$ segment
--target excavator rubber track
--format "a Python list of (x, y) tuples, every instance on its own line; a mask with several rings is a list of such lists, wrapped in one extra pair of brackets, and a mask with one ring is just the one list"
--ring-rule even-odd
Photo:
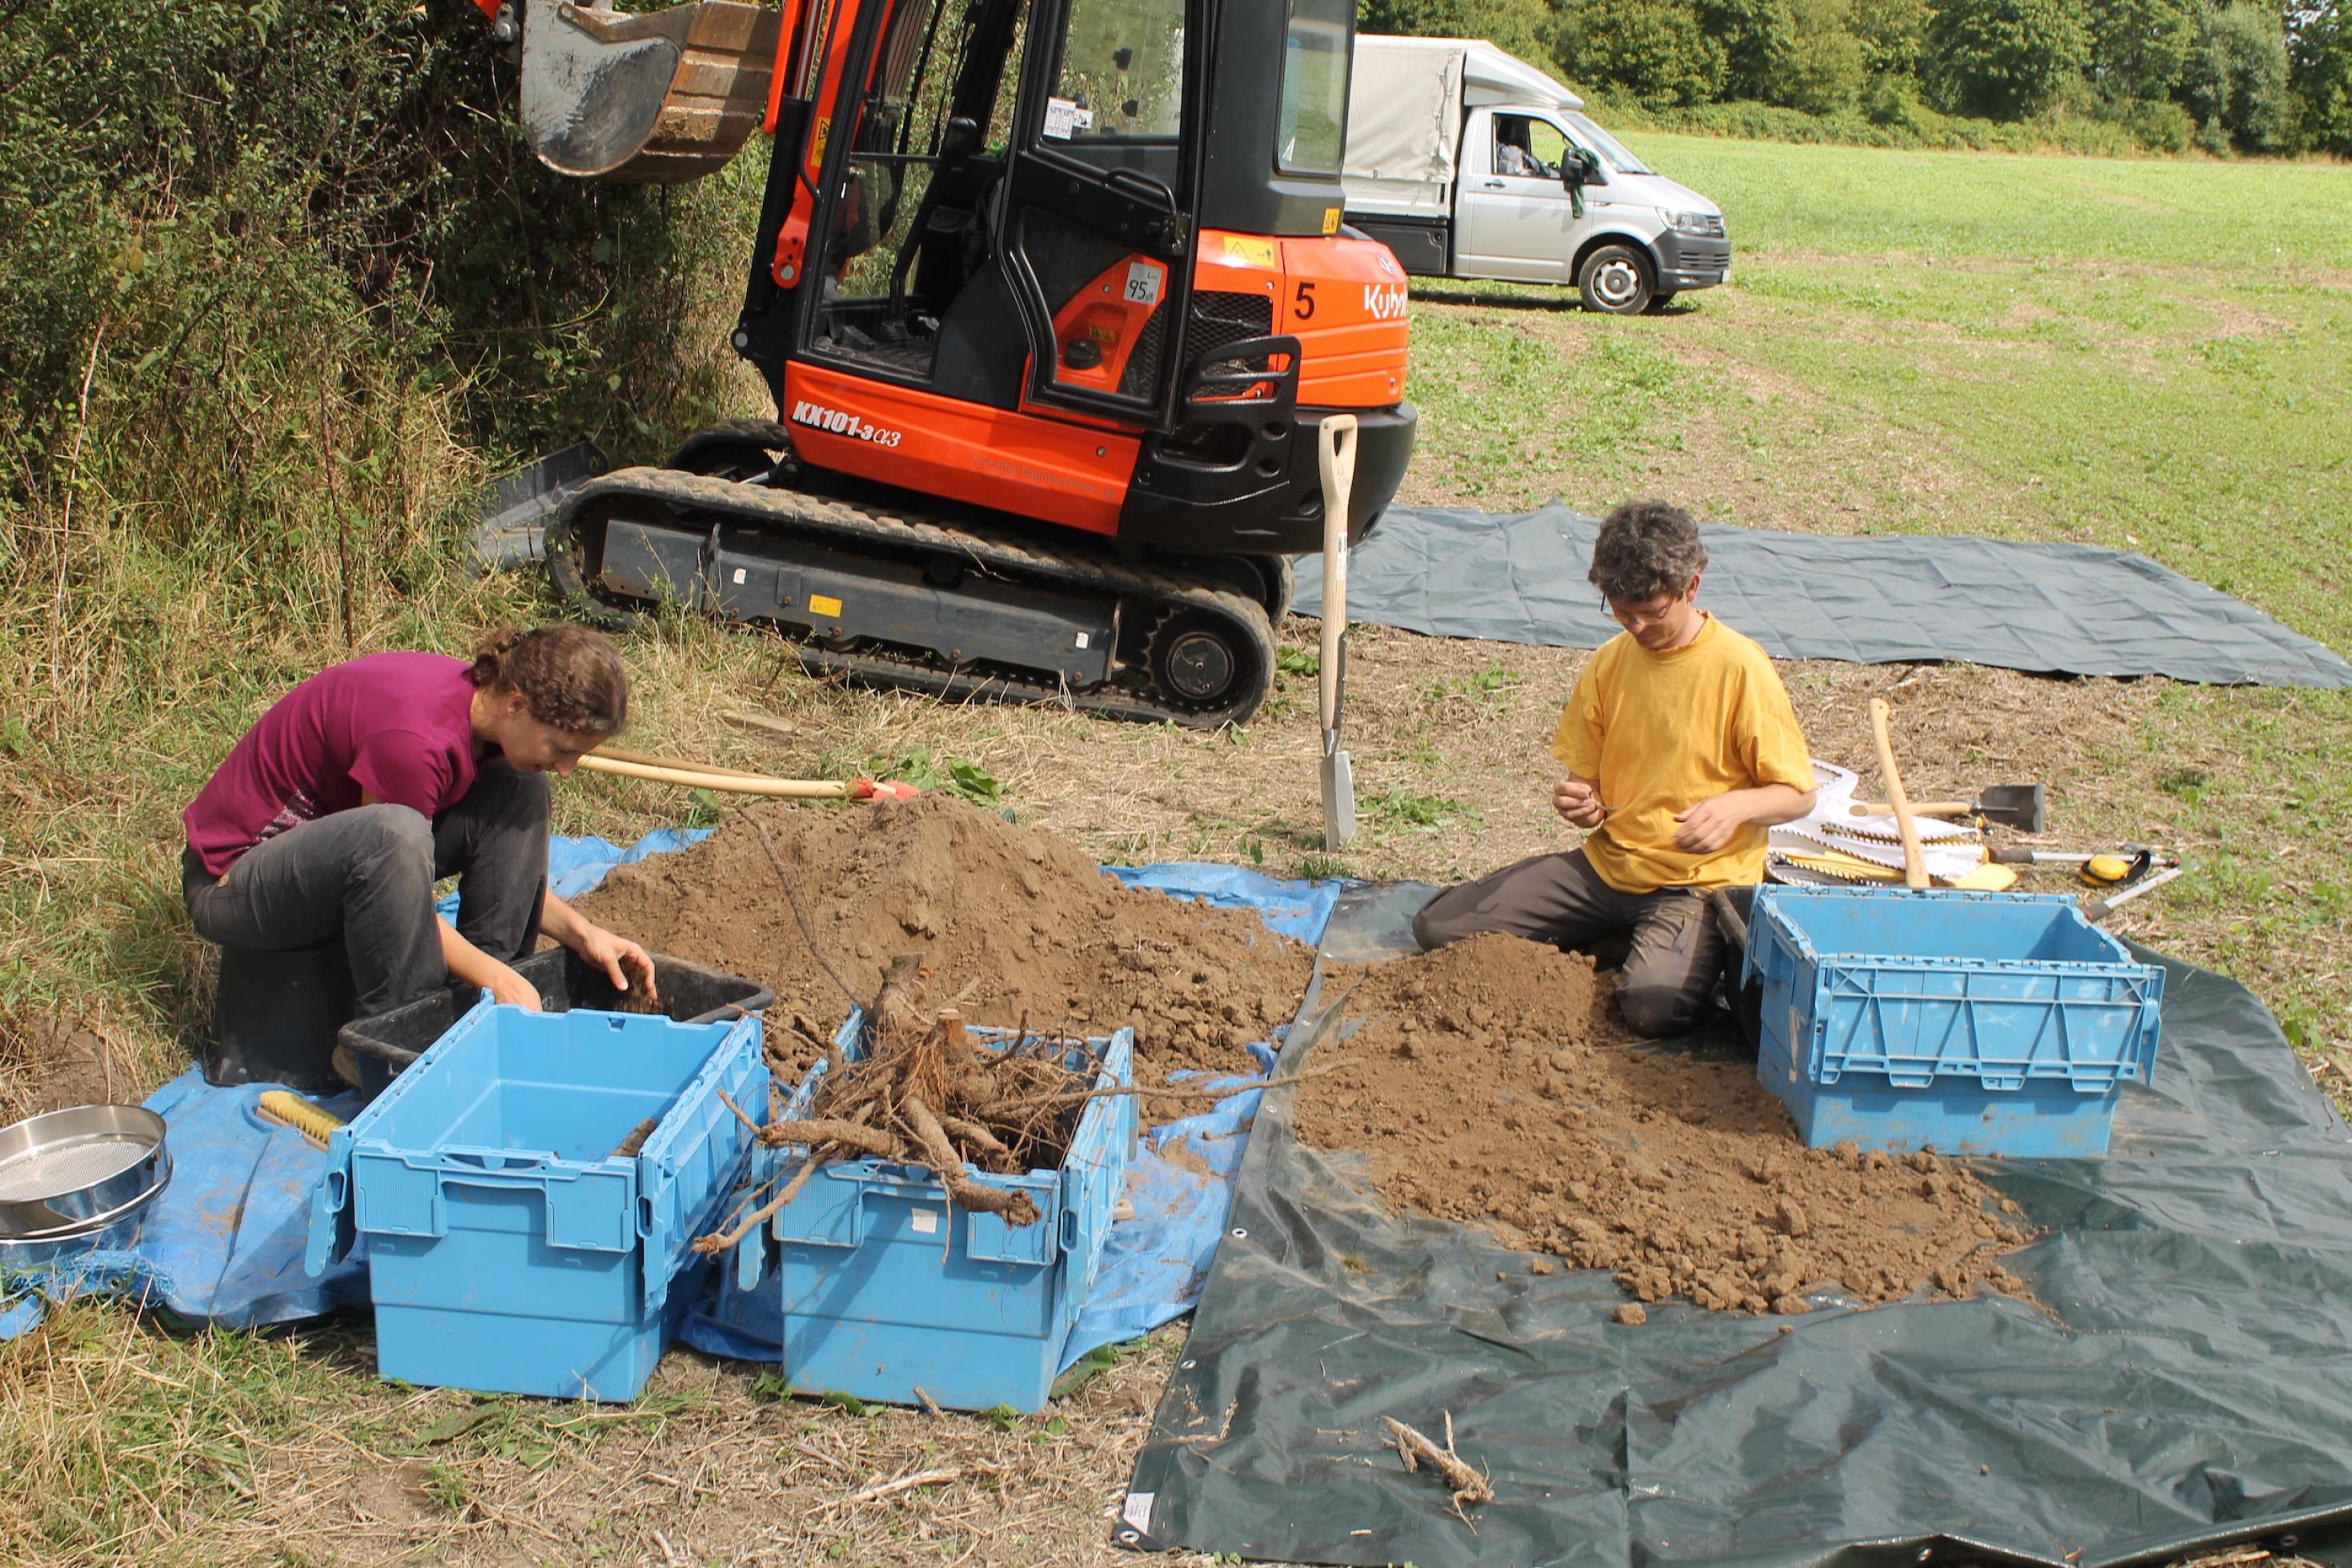
[[(794, 637), (804, 668), (869, 685), (914, 690), (945, 698), (1053, 706), (1122, 720), (1204, 728), (1245, 723), (1271, 687), (1275, 653), (1265, 606), (1250, 597), (1150, 565), (929, 517), (904, 507), (887, 507), (677, 468), (646, 466), (618, 470), (570, 489), (547, 530), (547, 561), (557, 593), (594, 612), (630, 616), (659, 601), (642, 580), (618, 585), (601, 545), (618, 520), (682, 559), (691, 548), (695, 565), (667, 578), (695, 607), (728, 619), (773, 626)], [(733, 602), (716, 579), (744, 576), (727, 549), (763, 539), (806, 540), (826, 551), (835, 570), (908, 570), (918, 562), (948, 562), (992, 585), (1033, 589), (1106, 605), (1112, 644), (1104, 679), (1076, 685), (1052, 667), (1049, 649), (1025, 668), (1001, 658), (964, 663), (936, 648), (864, 634), (824, 637), (807, 603), (758, 609)], [(1236, 672), (1226, 688), (1198, 701), (1156, 675), (1171, 653), (1162, 639), (1206, 631), (1230, 650)], [(679, 455), (729, 443), (782, 445), (782, 430), (768, 422), (746, 421), (697, 436)], [(583, 548), (599, 555), (594, 571), (583, 570)]]

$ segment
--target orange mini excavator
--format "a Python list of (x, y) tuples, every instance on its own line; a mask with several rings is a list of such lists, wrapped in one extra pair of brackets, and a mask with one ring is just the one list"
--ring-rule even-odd
[(1339, 225), (1355, 0), (783, 0), (780, 9), (714, 0), (638, 15), (551, 0), (480, 0), (501, 40), (520, 45), (522, 128), (542, 160), (581, 177), (677, 181), (720, 167), (759, 127), (775, 138), (744, 307), (731, 340), (772, 391), (779, 420), (732, 422), (689, 437), (667, 463), (544, 484), (545, 552), (558, 590), (622, 614), (672, 599), (790, 634), (811, 669), (949, 695), (1054, 701), (1116, 717), (1205, 727), (1246, 720), (1266, 694), (1295, 555), (1321, 548), (1318, 422), (1343, 412), (1360, 421), (1349, 536), (1359, 538), (1395, 493), (1412, 450), (1416, 414), (1405, 399), (1406, 279), (1389, 250)]

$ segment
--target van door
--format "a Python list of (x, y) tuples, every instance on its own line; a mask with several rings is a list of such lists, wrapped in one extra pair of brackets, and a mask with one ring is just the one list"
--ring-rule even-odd
[(1456, 274), (1562, 285), (1572, 281), (1571, 261), (1591, 220), (1579, 217), (1559, 172), (1570, 141), (1564, 131), (1549, 119), (1528, 111), (1483, 108), (1472, 110), (1465, 122), (1456, 202)]

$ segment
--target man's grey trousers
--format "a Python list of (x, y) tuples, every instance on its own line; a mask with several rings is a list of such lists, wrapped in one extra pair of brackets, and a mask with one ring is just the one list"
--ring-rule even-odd
[(1666, 889), (1638, 894), (1620, 892), (1602, 881), (1581, 850), (1531, 858), (1436, 894), (1413, 918), (1414, 936), (1425, 951), (1481, 933), (1502, 932), (1570, 949), (1582, 949), (1630, 936), (1631, 949), (1616, 977), (1616, 993), (1625, 1022), (1637, 1034), (1654, 1038), (1687, 1031), (1704, 1018), (1726, 958), (1727, 945), (1717, 926), (1703, 891)]

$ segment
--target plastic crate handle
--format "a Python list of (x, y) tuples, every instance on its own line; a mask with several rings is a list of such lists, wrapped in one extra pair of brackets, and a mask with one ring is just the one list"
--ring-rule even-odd
[(330, 1134), (326, 1173), (312, 1192), (309, 1233), (304, 1258), (306, 1271), (314, 1278), (347, 1258), (356, 1242), (356, 1226), (350, 1191), (351, 1132), (348, 1124)]

